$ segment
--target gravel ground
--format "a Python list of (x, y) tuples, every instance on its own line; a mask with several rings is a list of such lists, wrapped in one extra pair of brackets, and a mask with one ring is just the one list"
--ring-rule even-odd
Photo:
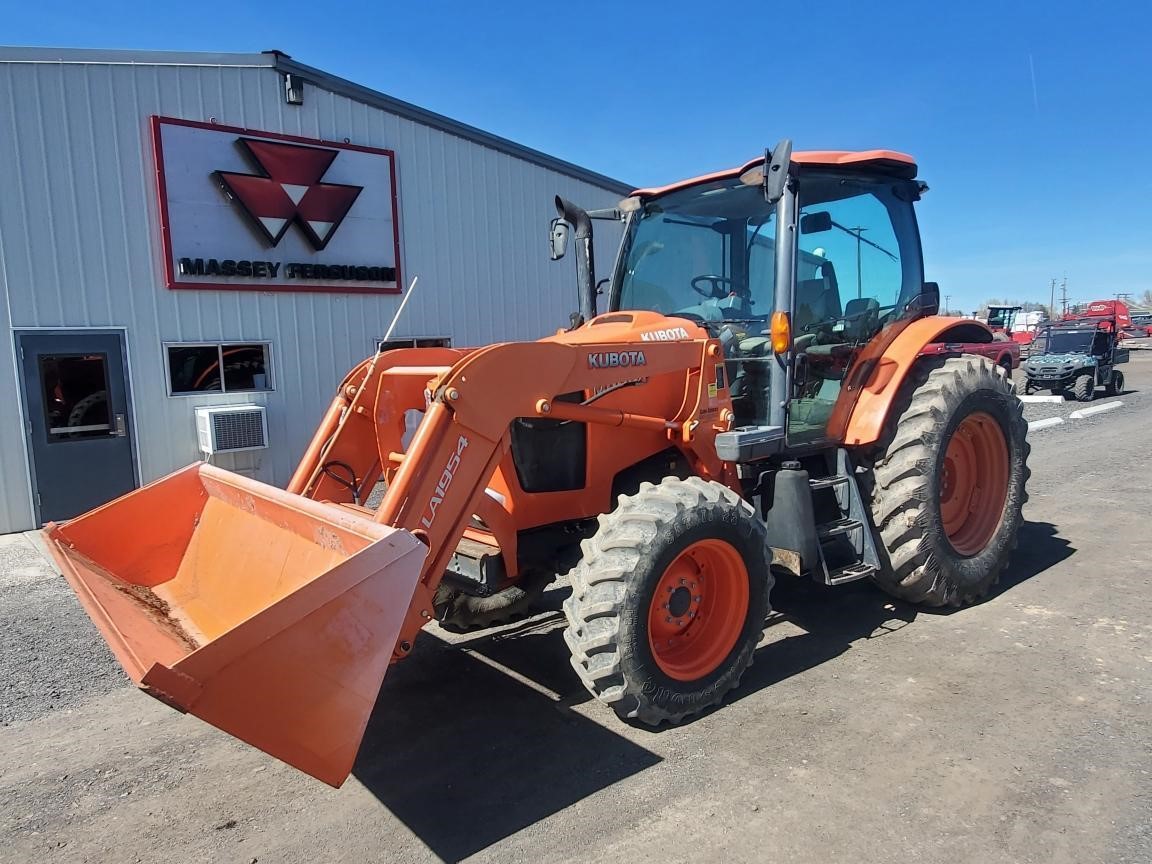
[(33, 721), (49, 713), (72, 708), (92, 698), (124, 687), (129, 682), (82, 610), (68, 585), (49, 566), (43, 552), (29, 535), (0, 535), (0, 726), (19, 721)]
[(865, 582), (830, 590), (802, 583), (782, 584), (773, 594), (774, 614), (753, 667), (727, 705), (679, 728), (652, 731), (630, 727), (585, 695), (567, 661), (556, 610), (561, 591), (545, 595), (552, 611), (502, 631), (449, 642), (432, 629), (388, 676), (352, 779), (339, 791), (322, 786), (129, 687), (69, 591), (23, 537), (0, 540), (0, 680), (4, 725), (0, 732), (0, 862), (128, 862), (603, 861), (875, 861), (1070, 864), (1148, 864), (1152, 859), (1152, 542), (1146, 520), (1152, 369), (1151, 351), (1130, 363), (1125, 408), (1034, 434), (1028, 519), (1011, 569), (994, 596), (969, 609), (940, 614), (894, 602)]

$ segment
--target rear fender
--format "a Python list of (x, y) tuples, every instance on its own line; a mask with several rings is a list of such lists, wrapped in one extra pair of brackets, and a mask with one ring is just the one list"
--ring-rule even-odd
[(896, 321), (886, 327), (865, 346), (850, 370), (829, 421), (830, 436), (852, 446), (870, 445), (878, 441), (892, 405), (911, 369), (926, 347), (934, 343), (967, 343), (992, 341), (992, 332), (983, 324), (976, 321), (938, 316), (930, 316), (910, 321)]

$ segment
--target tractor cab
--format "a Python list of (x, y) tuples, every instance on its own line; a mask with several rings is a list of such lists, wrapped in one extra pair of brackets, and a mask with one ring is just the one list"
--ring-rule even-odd
[[(610, 310), (651, 310), (701, 327), (724, 345), (737, 436), (762, 443), (769, 437), (789, 446), (819, 445), (835, 437), (829, 423), (846, 374), (863, 347), (887, 324), (899, 319), (924, 292), (921, 252), (913, 205), (926, 187), (915, 179), (915, 165), (894, 153), (851, 154), (794, 153), (795, 176), (775, 202), (765, 192), (760, 161), (750, 163), (740, 170), (657, 189), (640, 190), (625, 200), (625, 234), (611, 284)], [(787, 346), (774, 345), (774, 328)], [(745, 450), (736, 459), (755, 455)]]
[(988, 309), (987, 321), (989, 329), (995, 334), (1003, 334), (1001, 338), (1009, 339), (1014, 331), (1018, 315), (1022, 308), (1018, 305), (1010, 306), (990, 305)]

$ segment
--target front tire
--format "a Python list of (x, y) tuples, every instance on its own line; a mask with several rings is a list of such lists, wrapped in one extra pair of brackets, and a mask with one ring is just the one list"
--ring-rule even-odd
[(724, 485), (694, 477), (683, 479), (668, 477), (658, 485), (643, 483), (636, 495), (620, 495), (617, 508), (599, 516), (597, 533), (582, 543), (582, 559), (571, 573), (572, 595), (563, 605), (568, 622), (564, 635), (575, 671), (591, 694), (614, 709), (620, 717), (650, 725), (681, 720), (717, 704), (739, 682), (762, 635), (772, 581), (765, 526), (750, 504)]
[(944, 360), (923, 360), (916, 366), (902, 401), (893, 406), (881, 444), (874, 456), (871, 506), (873, 521), (880, 534), (882, 567), (873, 578), (885, 591), (905, 601), (931, 606), (961, 606), (983, 597), (998, 580), (1016, 545), (1026, 494), (1028, 444), (1022, 406), (1007, 383), (984, 358), (966, 356)]
[(1072, 390), (1073, 395), (1076, 400), (1080, 402), (1089, 402), (1093, 400), (1095, 387), (1095, 374), (1081, 374), (1075, 378)]
[(1114, 370), (1109, 384), (1106, 389), (1107, 394), (1111, 396), (1121, 395), (1124, 391), (1124, 377), (1122, 372)]

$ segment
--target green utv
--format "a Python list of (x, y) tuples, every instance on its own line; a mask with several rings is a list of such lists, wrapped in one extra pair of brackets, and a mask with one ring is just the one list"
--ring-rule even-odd
[(1038, 332), (1029, 357), (1022, 365), (1024, 394), (1046, 389), (1057, 395), (1070, 393), (1077, 401), (1088, 402), (1093, 400), (1097, 386), (1103, 386), (1108, 395), (1117, 395), (1124, 390), (1124, 375), (1115, 366), (1129, 361), (1129, 349), (1119, 347), (1117, 330), (1110, 322), (1098, 320), (1077, 320), (1054, 323)]

